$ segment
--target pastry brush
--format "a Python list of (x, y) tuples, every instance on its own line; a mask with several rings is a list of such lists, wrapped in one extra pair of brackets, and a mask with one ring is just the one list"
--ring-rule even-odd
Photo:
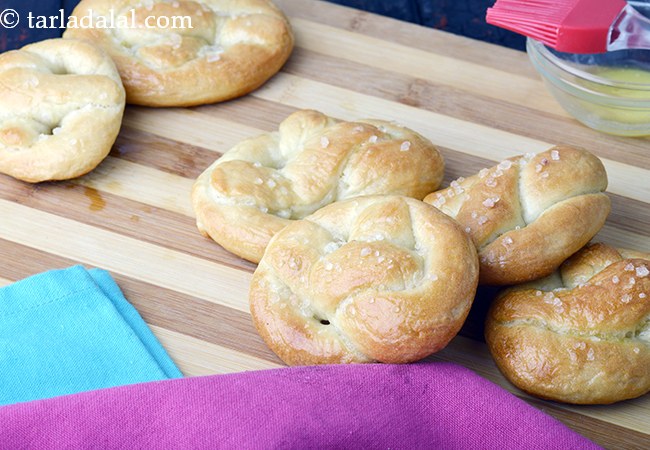
[(561, 52), (586, 54), (634, 48), (639, 49), (650, 49), (650, 20), (623, 0), (497, 0), (494, 6), (488, 9), (486, 19), (488, 23), (516, 32), (537, 40)]

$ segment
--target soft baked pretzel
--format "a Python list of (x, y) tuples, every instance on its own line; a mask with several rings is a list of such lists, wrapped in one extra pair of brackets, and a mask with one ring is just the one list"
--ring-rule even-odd
[[(268, 0), (82, 0), (72, 14), (79, 20), (92, 13), (99, 26), (98, 18), (115, 17), (114, 24), (127, 26), (108, 28), (69, 28), (63, 36), (89, 40), (104, 48), (114, 59), (126, 88), (128, 103), (152, 106), (189, 106), (226, 100), (243, 95), (257, 88), (279, 70), (289, 56), (293, 47), (293, 36), (287, 18)], [(158, 28), (158, 21), (161, 17), (170, 23), (160, 22), (165, 28)], [(184, 22), (175, 18), (191, 18)]]
[(516, 386), (536, 396), (564, 402), (585, 404), (610, 403), (643, 395), (650, 390), (650, 255), (626, 250), (618, 250), (602, 244), (595, 244), (587, 247), (566, 261), (557, 272), (547, 278), (505, 291), (491, 306), (486, 323), (486, 340), (500, 370)]
[(558, 146), (536, 155), (530, 154), (508, 159), (467, 179), (461, 178), (451, 183), (449, 188), (428, 195), (424, 200), (456, 219), (471, 236), (479, 251), (481, 266), (480, 279), (482, 284), (504, 285), (525, 282), (546, 276), (559, 267), (561, 263), (587, 243), (602, 227), (610, 211), (610, 201), (604, 192), (607, 186), (607, 176), (604, 167), (599, 159), (585, 150), (567, 146)]
[(330, 203), (359, 195), (390, 194), (404, 195), (420, 199), (438, 186), (442, 178), (444, 162), (437, 150), (429, 141), (409, 129), (387, 122), (375, 120), (360, 120), (356, 122), (341, 122), (316, 111), (304, 110), (292, 114), (281, 123), (278, 131), (243, 141), (227, 152), (199, 176), (193, 188), (192, 197), (198, 229), (228, 250), (250, 261), (258, 262), (272, 236), (293, 220), (302, 218)]
[(118, 134), (125, 105), (125, 93), (115, 66), (109, 56), (89, 43), (75, 40), (53, 39), (25, 46), (20, 50), (0, 54), (0, 171), (22, 180), (32, 182), (68, 179), (82, 175), (96, 167), (107, 155)]
[(444, 347), (459, 331), (472, 303), (478, 280), (478, 263), (476, 251), (470, 239), (453, 220), (421, 201), (401, 196), (366, 196), (331, 204), (302, 220), (293, 222), (272, 239), (253, 277), (250, 292), (251, 312), (258, 331), (269, 346), (282, 360), (291, 365), (363, 362), (405, 363), (420, 359)]

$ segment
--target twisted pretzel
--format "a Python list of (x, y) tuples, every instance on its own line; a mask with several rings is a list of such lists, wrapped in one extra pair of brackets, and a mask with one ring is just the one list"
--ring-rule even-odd
[(452, 182), (449, 188), (428, 195), (424, 200), (459, 221), (472, 238), (478, 249), (481, 264), (480, 283), (500, 285), (520, 283), (544, 277), (559, 267), (561, 263), (587, 243), (602, 227), (610, 211), (610, 199), (603, 193), (607, 185), (606, 171), (599, 159), (585, 150), (566, 146), (558, 146), (536, 155), (529, 154), (508, 159), (489, 169), (484, 169), (474, 176)]
[[(293, 45), (293, 36), (287, 18), (269, 0), (82, 0), (72, 14), (81, 26), (68, 29), (63, 36), (92, 41), (107, 51), (115, 61), (126, 88), (128, 103), (152, 106), (189, 106), (226, 100), (243, 95), (257, 88), (278, 71), (290, 55)], [(94, 17), (93, 27), (82, 27), (81, 19), (90, 15)], [(107, 23), (112, 20), (115, 26), (102, 28), (100, 18)]]
[(82, 175), (96, 167), (107, 155), (119, 132), (125, 101), (124, 90), (114, 64), (104, 52), (88, 43), (74, 40), (53, 39), (26, 46), (20, 50), (8, 52), (0, 56), (0, 172), (28, 182), (69, 179)]
[(279, 131), (243, 141), (226, 153), (199, 176), (193, 188), (192, 197), (199, 230), (233, 253), (257, 263), (272, 236), (294, 220), (303, 218), (329, 203), (360, 195), (397, 194), (420, 198), (441, 182), (444, 163), (436, 148), (428, 141), (409, 129), (378, 120), (362, 120), (355, 122), (342, 122), (315, 111), (295, 112), (280, 124)]
[(400, 196), (369, 196), (333, 203), (304, 219), (290, 224), (273, 238), (253, 277), (250, 293), (251, 312), (257, 329), (267, 344), (282, 360), (291, 365), (363, 362), (405, 363), (420, 359), (444, 347), (460, 329), (472, 303), (478, 280), (478, 264), (476, 251), (470, 239), (453, 220), (421, 201)]
[(596, 244), (587, 247), (568, 260), (558, 271), (548, 278), (506, 291), (491, 307), (486, 324), (486, 340), (499, 368), (509, 380), (520, 388), (536, 396), (565, 402), (585, 404), (610, 403), (643, 395), (650, 390), (650, 254), (615, 249), (602, 244)]

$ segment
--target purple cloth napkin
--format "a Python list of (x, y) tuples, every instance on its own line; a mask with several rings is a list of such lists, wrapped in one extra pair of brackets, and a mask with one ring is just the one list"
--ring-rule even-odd
[(248, 449), (268, 448), (297, 449), (319, 448), (408, 449), (429, 448), (452, 449), (588, 449), (599, 448), (554, 419), (535, 409), (506, 391), (466, 369), (450, 363), (424, 363), (409, 365), (366, 365), (303, 367), (161, 381), (94, 391), (0, 408), (0, 449), (85, 448), (122, 449), (212, 449), (219, 448)]

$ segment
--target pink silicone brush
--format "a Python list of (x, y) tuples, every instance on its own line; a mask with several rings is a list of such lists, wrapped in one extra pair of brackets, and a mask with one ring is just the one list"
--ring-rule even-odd
[(634, 48), (641, 49), (650, 49), (650, 20), (644, 16), (623, 0), (497, 0), (494, 6), (488, 9), (486, 19), (488, 23), (516, 32), (537, 40), (561, 52), (580, 53), (600, 53), (608, 51)]

